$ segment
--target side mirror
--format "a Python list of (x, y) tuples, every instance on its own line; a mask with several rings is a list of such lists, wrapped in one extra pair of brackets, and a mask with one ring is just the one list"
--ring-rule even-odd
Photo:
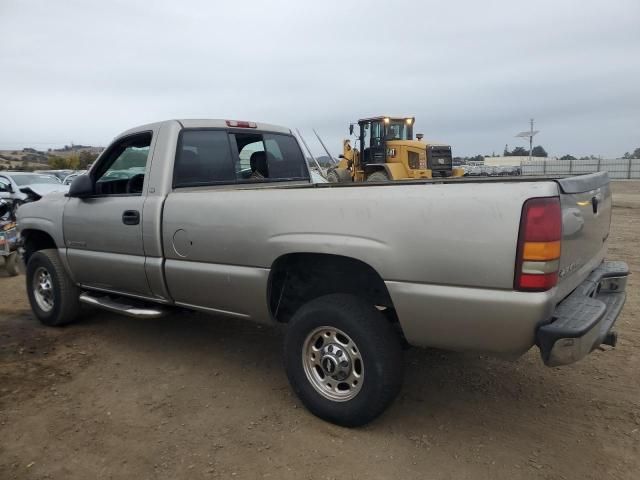
[(94, 185), (92, 180), (88, 174), (84, 174), (76, 177), (72, 182), (69, 189), (68, 195), (69, 197), (82, 198), (90, 196), (94, 193)]
[(353, 135), (354, 131), (354, 125), (352, 124), (350, 124), (349, 129), (350, 135)]

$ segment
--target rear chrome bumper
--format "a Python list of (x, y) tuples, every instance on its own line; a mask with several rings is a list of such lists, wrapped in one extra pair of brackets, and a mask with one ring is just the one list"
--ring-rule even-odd
[(548, 366), (556, 366), (569, 364), (578, 361), (602, 344), (614, 346), (617, 338), (612, 328), (622, 309), (626, 299), (626, 282), (630, 270), (625, 262), (604, 262), (593, 271), (585, 281), (574, 290), (571, 294), (558, 304), (553, 313), (551, 323), (540, 326), (536, 333), (536, 342), (540, 350), (543, 361)]

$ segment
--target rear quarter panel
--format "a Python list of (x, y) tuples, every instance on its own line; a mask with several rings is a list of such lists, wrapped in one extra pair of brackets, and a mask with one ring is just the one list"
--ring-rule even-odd
[[(330, 253), (359, 259), (373, 267), (385, 281), (408, 282), (499, 289), (512, 289), (519, 220), (523, 202), (529, 197), (557, 195), (557, 186), (552, 182), (505, 183), (402, 185), (395, 184), (363, 187), (283, 188), (206, 188), (173, 191), (165, 201), (163, 217), (163, 244), (168, 288), (174, 298), (209, 299), (212, 308), (221, 297), (226, 300), (225, 309), (259, 319), (266, 316), (266, 274), (275, 260), (282, 255), (298, 252)], [(249, 296), (231, 300), (240, 285), (233, 280), (250, 277), (250, 291), (262, 291), (259, 308), (247, 306), (254, 300)], [(201, 269), (203, 263), (208, 264), (209, 274), (200, 276), (197, 283), (190, 284), (185, 272)]]

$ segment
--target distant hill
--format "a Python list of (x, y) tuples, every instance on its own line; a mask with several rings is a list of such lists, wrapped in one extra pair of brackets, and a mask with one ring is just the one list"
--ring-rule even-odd
[(50, 150), (47, 152), (53, 155), (65, 158), (72, 156), (77, 155), (83, 152), (88, 152), (96, 155), (101, 153), (104, 149), (104, 147), (97, 146), (76, 145), (66, 146), (66, 144), (63, 148)]
[(0, 169), (41, 169), (49, 167), (49, 157), (51, 156), (67, 158), (80, 155), (84, 152), (88, 152), (94, 155), (101, 153), (104, 147), (98, 147), (83, 145), (73, 145), (71, 146), (66, 146), (60, 149), (49, 149), (45, 151), (27, 147), (20, 150), (0, 150)]
[(0, 151), (0, 168), (5, 169), (26, 168), (40, 168), (47, 165), (48, 159), (45, 152), (36, 150), (31, 148), (26, 148), (20, 151), (12, 150), (4, 150)]

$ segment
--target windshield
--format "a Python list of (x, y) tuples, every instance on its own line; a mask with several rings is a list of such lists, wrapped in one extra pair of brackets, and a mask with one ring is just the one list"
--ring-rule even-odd
[(25, 186), (35, 184), (55, 184), (59, 185), (61, 182), (55, 177), (50, 175), (38, 174), (21, 174), (19, 175), (11, 175), (11, 177), (15, 182), (19, 186)]
[(410, 130), (405, 120), (391, 120), (390, 123), (386, 124), (386, 140), (407, 140), (411, 139)]

